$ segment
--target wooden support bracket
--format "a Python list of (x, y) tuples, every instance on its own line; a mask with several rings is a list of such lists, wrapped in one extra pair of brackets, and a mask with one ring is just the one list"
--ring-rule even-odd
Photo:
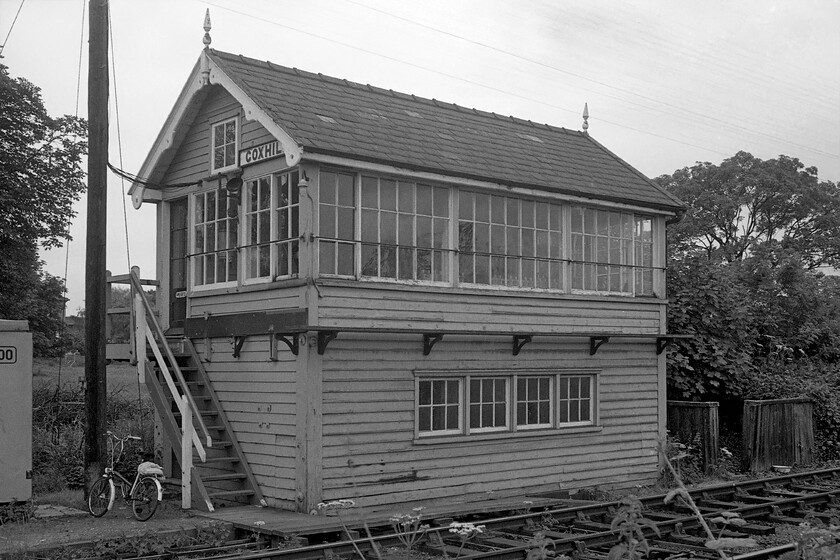
[[(296, 357), (299, 353), (299, 338), (297, 332), (292, 334), (275, 334), (274, 337), (279, 341), (284, 343)], [(272, 342), (272, 347), (276, 347)]]
[(328, 344), (338, 336), (339, 331), (329, 330), (331, 331), (319, 331), (317, 338), (317, 350), (319, 355), (323, 355), (325, 351)]
[(590, 336), (590, 355), (595, 355), (600, 347), (605, 343), (610, 341), (610, 336)]
[(444, 334), (433, 334), (427, 333), (423, 335), (423, 355), (428, 356), (432, 349), (435, 344), (443, 339)]
[(233, 358), (239, 358), (242, 346), (244, 345), (245, 340), (246, 336), (233, 336)]
[(513, 335), (513, 356), (517, 356), (524, 345), (532, 341), (532, 335)]
[(674, 340), (673, 337), (661, 336), (656, 338), (656, 354), (659, 355), (665, 350), (670, 343)]

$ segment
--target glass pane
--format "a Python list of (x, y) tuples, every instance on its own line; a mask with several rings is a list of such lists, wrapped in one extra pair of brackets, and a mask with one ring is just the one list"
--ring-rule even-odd
[(375, 210), (370, 210), (364, 209), (362, 211), (361, 226), (361, 241), (374, 242), (378, 242), (378, 212)]
[(494, 410), (494, 426), (504, 426), (507, 424), (506, 417), (506, 407), (504, 403), (500, 403), (495, 405)]
[(382, 179), (380, 182), (380, 208), (387, 210), (396, 210), (396, 185), (395, 181)]
[(354, 274), (354, 264), (353, 260), (354, 252), (354, 246), (346, 243), (338, 244), (338, 274), (343, 275), (347, 275), (349, 276)]
[(546, 424), (550, 423), (550, 403), (545, 401), (539, 403), (538, 406), (539, 413), (538, 414), (538, 423), (542, 424)]
[(432, 280), (432, 251), (421, 249), (416, 250), (417, 257), (416, 261), (417, 267), (417, 280)]
[(433, 246), (432, 239), (432, 219), (424, 216), (417, 216), (417, 247), (424, 247), (428, 248)]
[(459, 399), (459, 381), (454, 380), (446, 381), (447, 385), (447, 395), (449, 403), (457, 403)]
[(434, 219), (434, 236), (433, 245), (435, 248), (444, 249), (448, 247), (449, 229), (449, 223), (447, 219)]
[(414, 213), (414, 202), (415, 190), (414, 183), (400, 182), (398, 186), (399, 204), (398, 208), (400, 212)]
[(319, 245), (319, 261), (320, 273), (325, 274), (335, 274), (335, 242), (321, 241)]
[(431, 408), (419, 408), (418, 415), (418, 428), (421, 432), (426, 431), (431, 431)]
[(389, 278), (396, 278), (396, 247), (392, 246), (380, 246), (380, 271), (379, 276)]
[(489, 195), (476, 193), (475, 196), (475, 217), (476, 221), (489, 222), (489, 217), (490, 199)]
[(486, 255), (475, 255), (475, 283), (480, 284), (490, 284), (490, 257)]
[(462, 219), (471, 220), (474, 214), (473, 207), (474, 196), (472, 192), (461, 190), (459, 196), (459, 217)]
[(446, 408), (442, 406), (432, 408), (432, 430), (437, 431), (444, 430), (446, 426)]
[(492, 278), (491, 279), (492, 285), (504, 285), (505, 281), (505, 257), (499, 257), (493, 256), (491, 263), (492, 268), (491, 273)]
[(354, 218), (355, 212), (353, 208), (338, 207), (338, 229), (337, 236), (339, 239), (354, 240)]
[(399, 272), (398, 277), (401, 279), (414, 279), (414, 250), (411, 248), (406, 248), (400, 247), (398, 253), (398, 264)]
[(380, 215), (380, 242), (384, 244), (395, 245), (397, 244), (396, 218), (396, 214), (391, 212), (382, 212)]
[(402, 213), (398, 215), (398, 245), (413, 246), (415, 245), (414, 232), (414, 214), (404, 214)]
[(419, 394), (418, 396), (420, 405), (426, 405), (431, 404), (431, 382), (427, 381), (419, 381)]
[(361, 203), (363, 208), (378, 208), (379, 204), (378, 199), (378, 180), (373, 177), (362, 176), (362, 180)]
[(470, 404), (470, 429), (481, 428), (481, 412), (479, 404)]
[(517, 412), (516, 417), (516, 421), (518, 425), (524, 425), (528, 423), (526, 419), (526, 404), (523, 402), (518, 402), (516, 408)]
[(338, 204), (342, 206), (355, 206), (355, 176), (353, 175), (343, 173), (338, 175)]
[(320, 202), (323, 204), (336, 204), (336, 186), (337, 178), (335, 173), (322, 172), (320, 176), (319, 187), (319, 192)]
[(361, 255), (362, 269), (361, 274), (367, 276), (378, 276), (378, 268), (379, 256), (377, 247), (375, 245), (363, 244), (361, 247)]
[(549, 213), (547, 203), (539, 202), (536, 206), (536, 227), (540, 229), (548, 229), (549, 225), (549, 221), (548, 217)]
[(448, 429), (457, 429), (459, 425), (459, 407), (456, 403), (456, 405), (451, 405), (446, 407), (447, 413), (447, 418), (446, 420)]
[(580, 417), (580, 421), (587, 421), (591, 420), (590, 407), (590, 401), (586, 400), (582, 401), (581, 400)]
[(519, 200), (512, 198), (507, 198), (507, 225), (519, 226)]
[(336, 236), (335, 222), (336, 216), (336, 208), (333, 206), (329, 206), (321, 205), (320, 208), (319, 223), (320, 237), (325, 238), (335, 238)]
[(449, 217), (449, 189), (439, 187), (434, 189), (434, 215), (440, 217)]
[(416, 188), (416, 197), (417, 201), (416, 210), (417, 214), (424, 215), (432, 215), (432, 189), (429, 185), (418, 184)]
[(491, 198), (491, 222), (495, 224), (505, 224), (505, 197), (493, 196)]

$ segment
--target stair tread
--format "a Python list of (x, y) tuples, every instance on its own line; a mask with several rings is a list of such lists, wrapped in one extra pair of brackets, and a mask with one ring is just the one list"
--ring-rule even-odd
[(247, 496), (255, 494), (253, 490), (245, 489), (247, 490), (229, 490), (212, 492), (208, 492), (208, 496), (211, 498), (227, 496)]
[(231, 480), (244, 480), (248, 477), (242, 473), (228, 473), (226, 474), (201, 476), (202, 480), (206, 482), (224, 481)]

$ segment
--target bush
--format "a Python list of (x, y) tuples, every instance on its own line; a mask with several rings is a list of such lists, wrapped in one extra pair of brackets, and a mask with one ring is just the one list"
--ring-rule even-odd
[[(84, 469), (85, 416), (85, 398), (82, 388), (65, 386), (59, 389), (47, 386), (36, 386), (33, 390), (33, 494), (40, 495), (46, 493), (83, 488), (86, 483)], [(141, 437), (141, 441), (126, 452), (116, 467), (128, 477), (142, 460), (143, 453), (154, 449), (154, 422), (151, 404), (126, 395), (119, 391), (114, 391), (107, 396), (107, 428), (121, 434), (130, 433)]]

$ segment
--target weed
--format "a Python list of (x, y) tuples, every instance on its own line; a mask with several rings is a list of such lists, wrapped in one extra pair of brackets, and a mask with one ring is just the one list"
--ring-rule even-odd
[[(683, 499), (692, 511), (704, 530), (709, 540), (704, 544), (708, 548), (717, 551), (722, 560), (727, 560), (725, 549), (744, 547), (757, 547), (757, 542), (752, 538), (735, 538), (715, 537), (705, 519), (687, 489), (675, 468), (664, 444), (660, 440), (659, 450), (666, 466), (673, 477), (677, 487), (666, 495), (664, 502), (668, 503), (673, 500), (679, 498)], [(728, 521), (724, 517), (724, 525), (733, 523)]]
[(465, 523), (453, 521), (449, 526), (449, 532), (454, 533), (459, 537), (461, 542), (455, 558), (459, 558), (466, 542), (485, 531), (485, 525), (475, 525), (472, 523)]
[(648, 555), (650, 548), (644, 533), (645, 528), (652, 529), (657, 535), (661, 534), (655, 523), (643, 516), (643, 507), (641, 502), (637, 497), (629, 496), (622, 499), (619, 503), (619, 508), (615, 515), (611, 524), (611, 530), (619, 532), (619, 542), (610, 549), (608, 560), (617, 560), (625, 558), (632, 560), (638, 560)]
[(527, 544), (529, 548), (527, 555), (526, 560), (546, 560), (550, 559), (557, 560), (569, 560), (568, 556), (564, 554), (557, 555), (555, 543), (553, 539), (546, 537), (544, 533), (540, 531), (534, 534)]
[(424, 507), (413, 508), (413, 513), (405, 514), (399, 514), (391, 517), (389, 520), (396, 536), (409, 552), (415, 544), (425, 535), (429, 528), (429, 525), (420, 523), (422, 518), (420, 512)]
[(806, 522), (799, 525), (804, 530), (797, 542), (797, 559), (806, 560), (840, 560), (840, 518), (832, 518), (831, 522), (827, 524), (817, 517), (807, 516)]

